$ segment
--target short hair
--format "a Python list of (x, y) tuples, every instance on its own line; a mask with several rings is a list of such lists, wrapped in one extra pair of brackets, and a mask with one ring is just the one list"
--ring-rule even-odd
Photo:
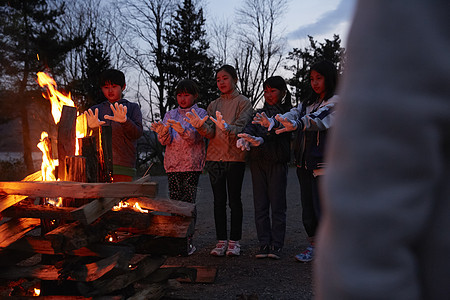
[(199, 92), (199, 90), (198, 86), (194, 80), (188, 79), (182, 79), (177, 85), (175, 89), (175, 96), (176, 96), (180, 93), (186, 92), (187, 93), (198, 96)]
[(237, 72), (235, 68), (233, 66), (226, 64), (222, 66), (216, 71), (216, 77), (218, 73), (223, 70), (224, 71), (228, 73), (234, 80), (238, 80)]
[(336, 67), (331, 61), (324, 59), (313, 64), (310, 68), (310, 75), (313, 70), (321, 74), (325, 79), (325, 84), (326, 94), (324, 100), (327, 100), (333, 96), (336, 90), (338, 77)]
[(122, 89), (125, 85), (125, 77), (124, 73), (118, 70), (114, 69), (108, 69), (101, 73), (99, 82), (100, 86), (104, 86), (107, 84), (115, 84), (120, 85)]

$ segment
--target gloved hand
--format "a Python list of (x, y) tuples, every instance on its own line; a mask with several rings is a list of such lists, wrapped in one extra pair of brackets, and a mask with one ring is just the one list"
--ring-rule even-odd
[(168, 119), (167, 122), (168, 125), (174, 129), (174, 130), (180, 134), (182, 134), (185, 130), (184, 126), (179, 122), (175, 120), (171, 119)]
[(104, 122), (106, 121), (100, 121), (98, 118), (98, 108), (96, 108), (94, 113), (91, 109), (89, 109), (83, 113), (86, 115), (88, 126), (91, 128), (96, 128), (106, 123)]
[(198, 114), (196, 113), (195, 109), (192, 109), (191, 112), (187, 112), (186, 115), (185, 121), (192, 125), (194, 128), (198, 128), (202, 127), (202, 126), (208, 118), (208, 116), (203, 117), (205, 118), (200, 118)]
[(123, 123), (126, 122), (127, 118), (126, 113), (127, 115), (127, 107), (121, 104), (118, 104), (117, 102), (113, 105), (114, 104), (110, 104), (110, 107), (113, 113), (113, 116), (107, 115), (104, 116), (105, 119), (111, 120), (119, 123)]
[(227, 131), (229, 127), (229, 125), (223, 119), (223, 117), (221, 113), (222, 112), (216, 111), (216, 119), (214, 119), (211, 115), (210, 118), (216, 125), (221, 131)]
[(269, 132), (273, 127), (274, 125), (274, 122), (272, 118), (268, 118), (266, 114), (263, 111), (261, 114), (259, 113), (256, 114), (252, 122), (252, 124), (259, 124), (262, 126), (267, 128)]
[(285, 132), (293, 131), (297, 129), (297, 125), (296, 122), (293, 121), (286, 118), (284, 118), (277, 114), (275, 117), (275, 119), (281, 123), (284, 127), (285, 128), (278, 129), (274, 132), (277, 134), (279, 134)]

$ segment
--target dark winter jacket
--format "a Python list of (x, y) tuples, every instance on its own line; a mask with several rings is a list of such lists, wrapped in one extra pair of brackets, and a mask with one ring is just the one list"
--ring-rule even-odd
[[(290, 159), (290, 147), (291, 133), (287, 132), (280, 134), (276, 134), (274, 129), (268, 132), (267, 128), (258, 124), (254, 124), (250, 121), (244, 129), (243, 132), (255, 136), (264, 138), (264, 143), (257, 147), (251, 147), (249, 154), (249, 160), (254, 161), (261, 161), (281, 163), (287, 163)], [(263, 108), (257, 110), (255, 114), (264, 112), (269, 117), (273, 117), (277, 114), (282, 114), (287, 111), (281, 106), (277, 104), (272, 106), (265, 103)]]
[(116, 165), (134, 168), (135, 167), (137, 151), (137, 140), (143, 134), (142, 116), (140, 108), (136, 103), (132, 103), (125, 99), (121, 99), (117, 103), (127, 107), (127, 118), (126, 122), (122, 123), (104, 119), (104, 115), (114, 115), (110, 107), (110, 101), (105, 101), (90, 108), (93, 112), (97, 107), (99, 110), (99, 120), (107, 122), (104, 124), (112, 127), (112, 142), (113, 164)]

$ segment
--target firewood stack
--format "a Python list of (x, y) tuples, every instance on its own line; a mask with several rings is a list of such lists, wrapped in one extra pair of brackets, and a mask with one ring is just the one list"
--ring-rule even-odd
[[(163, 267), (167, 256), (185, 255), (187, 250), (187, 237), (192, 229), (194, 204), (157, 198), (158, 185), (145, 178), (132, 182), (110, 183), (112, 166), (99, 153), (108, 153), (109, 142), (99, 135), (87, 138), (83, 145), (89, 145), (88, 157), (75, 155), (65, 138), (64, 130), (72, 131), (63, 110), (58, 135), (58, 145), (64, 144), (65, 149), (58, 148), (58, 153), (64, 153), (62, 173), (60, 164), (57, 177), (72, 181), (40, 181), (40, 171), (18, 182), (0, 182), (0, 296), (31, 296), (35, 287), (41, 290), (41, 296), (54, 295), (63, 296), (67, 299), (77, 299), (81, 297), (98, 297), (116, 299), (158, 299), (164, 296), (166, 289), (170, 287), (171, 278), (189, 277), (194, 281), (196, 274), (195, 269)], [(61, 199), (64, 206), (49, 206), (47, 199)], [(92, 152), (92, 144), (97, 145), (97, 150)], [(127, 203), (126, 207), (119, 208), (120, 204)], [(98, 144), (104, 148), (98, 152)], [(104, 182), (92, 182), (93, 178)]]

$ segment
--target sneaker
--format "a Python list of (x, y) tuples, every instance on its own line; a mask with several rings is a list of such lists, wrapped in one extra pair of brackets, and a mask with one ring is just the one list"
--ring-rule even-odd
[(234, 241), (230, 240), (228, 244), (228, 247), (226, 253), (227, 256), (239, 256), (240, 254), (240, 246), (239, 241)]
[(196, 251), (196, 247), (193, 245), (192, 238), (189, 238), (188, 240), (188, 244), (187, 255), (189, 256), (193, 254)]
[(314, 254), (314, 246), (310, 245), (302, 252), (301, 253), (296, 255), (295, 258), (297, 261), (304, 262), (309, 262), (313, 260)]
[(277, 260), (281, 258), (282, 247), (281, 249), (281, 247), (273, 246), (268, 255), (268, 257), (273, 259), (277, 259)]
[(212, 251), (211, 249), (210, 255), (217, 256), (224, 256), (226, 251), (227, 251), (227, 241), (225, 240), (219, 240), (216, 246)]
[(262, 247), (261, 245), (259, 252), (254, 256), (257, 258), (264, 258), (268, 257), (268, 256), (270, 249), (269, 245), (263, 245)]

